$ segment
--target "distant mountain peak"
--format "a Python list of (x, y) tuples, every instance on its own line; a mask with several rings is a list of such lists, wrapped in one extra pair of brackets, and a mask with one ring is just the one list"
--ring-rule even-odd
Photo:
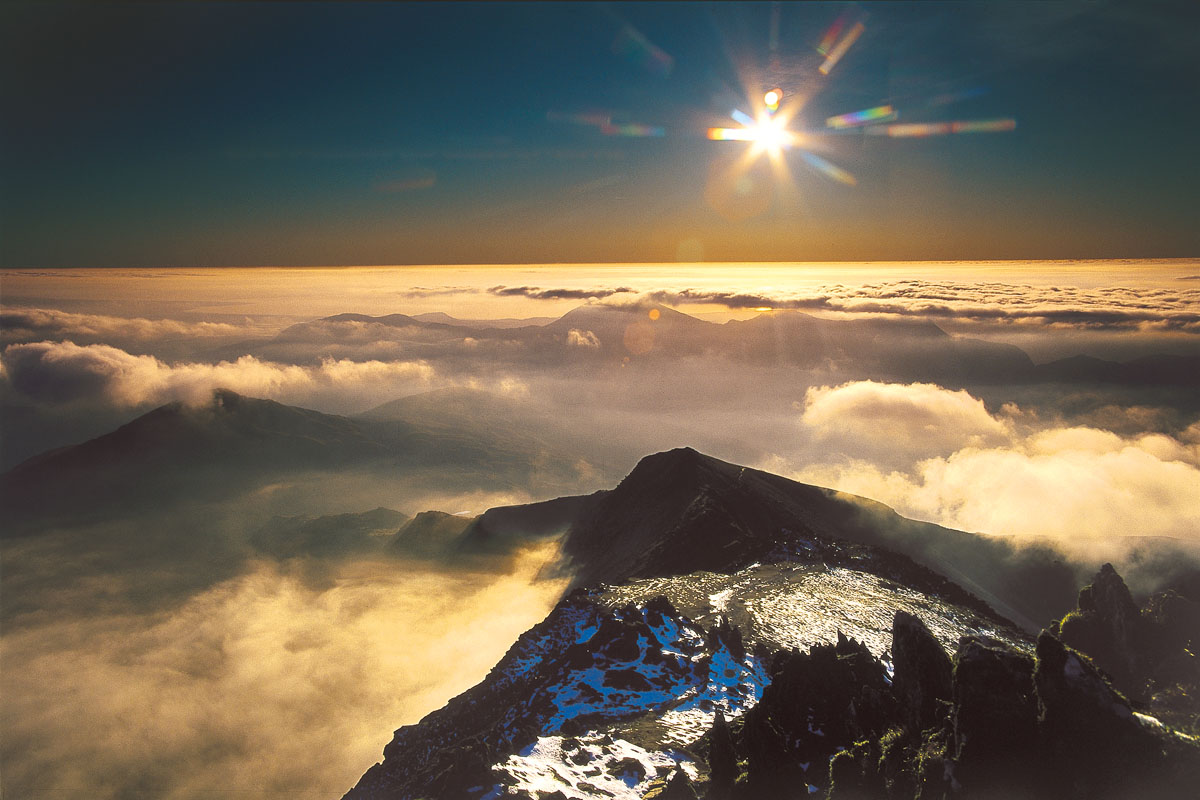
[(688, 446), (684, 446), (656, 453), (643, 457), (625, 479), (627, 481), (639, 479), (646, 475), (668, 473), (673, 471), (693, 469), (704, 464), (718, 464), (725, 463), (705, 455)]
[[(218, 409), (235, 410), (244, 405), (248, 398), (232, 390), (225, 388), (217, 388), (212, 391), (211, 403), (212, 407)], [(257, 402), (268, 402), (270, 401), (257, 400)]]

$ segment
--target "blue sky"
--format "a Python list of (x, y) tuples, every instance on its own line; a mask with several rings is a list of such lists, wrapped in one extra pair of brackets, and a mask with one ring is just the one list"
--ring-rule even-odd
[[(2, 9), (1, 263), (6, 267), (410, 264), (628, 261), (1168, 257), (1198, 254), (1198, 165), (1193, 144), (1200, 121), (1200, 57), (1195, 32), (1200, 16), (1191, 4), (738, 4), (36, 3)], [(708, 127), (729, 125), (734, 106), (753, 114), (763, 91), (776, 85), (791, 104), (789, 128), (808, 137), (781, 155), (786, 180), (761, 157), (733, 183), (719, 179), (750, 145), (705, 139)], [(1014, 130), (911, 138), (828, 130), (826, 117), (887, 104), (898, 110), (900, 124), (1012, 119)], [(864, 30), (826, 77), (817, 47), (837, 20)], [(853, 176), (854, 186), (830, 179), (802, 157), (806, 149)], [(661, 136), (618, 135), (626, 123)]]

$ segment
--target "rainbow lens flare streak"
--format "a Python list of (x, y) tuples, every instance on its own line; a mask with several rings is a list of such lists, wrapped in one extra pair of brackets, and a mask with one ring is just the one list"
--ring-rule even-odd
[(874, 122), (888, 121), (896, 118), (896, 111), (890, 104), (830, 117), (826, 121), (826, 126), (838, 129), (852, 127)]
[(642, 66), (650, 72), (663, 76), (670, 75), (674, 65), (674, 58), (651, 42), (642, 33), (631, 26), (625, 25), (618, 34), (612, 45), (612, 49), (614, 53)]
[(607, 124), (600, 126), (600, 131), (603, 135), (610, 136), (643, 137), (665, 137), (665, 129), (661, 127), (629, 123), (627, 124)]
[(663, 127), (647, 125), (638, 123), (614, 123), (611, 115), (599, 112), (568, 114), (551, 111), (547, 113), (547, 120), (554, 122), (563, 122), (594, 127), (598, 129), (601, 134), (608, 136), (643, 137), (662, 137), (667, 134)]
[(757, 131), (749, 127), (737, 128), (732, 128), (713, 127), (708, 129), (707, 138), (711, 140), (726, 141), (756, 141), (758, 137)]
[(1016, 120), (1009, 118), (1003, 119), (975, 120), (929, 123), (911, 123), (874, 126), (866, 128), (865, 132), (872, 135), (884, 135), (894, 138), (922, 138), (932, 136), (965, 133), (1000, 132), (1015, 130)]
[(819, 68), (819, 72), (823, 75), (828, 75), (849, 49), (855, 43), (865, 30), (865, 26), (860, 22), (855, 24), (842, 40), (828, 53), (824, 62)]
[(751, 126), (755, 124), (755, 120), (749, 115), (735, 108), (730, 115), (733, 120), (744, 126)]
[(819, 54), (823, 56), (827, 56), (837, 40), (846, 24), (847, 16), (843, 14), (827, 29), (816, 49)]
[(857, 181), (853, 174), (829, 162), (823, 158), (809, 151), (801, 151), (801, 157), (812, 167), (832, 179), (849, 186), (855, 186)]

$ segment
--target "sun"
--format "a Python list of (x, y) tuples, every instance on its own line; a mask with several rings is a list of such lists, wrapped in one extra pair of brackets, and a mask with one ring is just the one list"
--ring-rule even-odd
[(793, 144), (794, 136), (783, 124), (783, 120), (778, 117), (765, 117), (760, 119), (756, 125), (751, 128), (753, 141), (764, 150), (772, 155), (778, 154), (781, 150), (789, 148)]
[(764, 114), (754, 121), (739, 128), (709, 128), (707, 135), (710, 140), (745, 141), (752, 143), (756, 152), (765, 152), (773, 157), (779, 155), (781, 151), (789, 148), (796, 143), (797, 136), (786, 128), (786, 120), (781, 116), (773, 116)]

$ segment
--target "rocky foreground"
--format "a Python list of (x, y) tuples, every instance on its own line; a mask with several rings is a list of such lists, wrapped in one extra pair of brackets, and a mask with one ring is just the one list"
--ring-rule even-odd
[[(1200, 782), (1200, 672), (1195, 655), (1200, 639), (1200, 603), (1185, 592), (1161, 592), (1140, 610), (1119, 575), (1108, 565), (1079, 594), (1078, 607), (1035, 637), (929, 566), (883, 546), (852, 510), (818, 490), (683, 451), (649, 457), (613, 492), (485, 513), (458, 541), (498, 548), (535, 529), (548, 536), (566, 518), (565, 551), (576, 574), (589, 577), (539, 624), (522, 635), (484, 681), (417, 723), (400, 729), (345, 800), (633, 798), (739, 800), (789, 798), (1194, 798)], [(1012, 592), (994, 595), (1012, 609), (1021, 599)], [(969, 533), (935, 532), (952, 544)]]
[[(1192, 797), (1200, 779), (1200, 748), (1194, 739), (1135, 709), (1093, 661), (1046, 630), (1032, 645), (1013, 629), (989, 627), (985, 620), (941, 616), (926, 608), (944, 637), (939, 638), (921, 618), (901, 608), (892, 615), (886, 650), (869, 616), (844, 619), (863, 639), (837, 634), (834, 642), (771, 651), (764, 643), (787, 634), (767, 620), (749, 637), (720, 616), (708, 627), (680, 613), (666, 597), (613, 606), (630, 588), (600, 592), (578, 591), (562, 601), (545, 621), (523, 635), (485, 681), (420, 722), (400, 730), (384, 755), (346, 798), (784, 798), (813, 796), (911, 798)], [(949, 654), (943, 641), (955, 623), (965, 632)]]

